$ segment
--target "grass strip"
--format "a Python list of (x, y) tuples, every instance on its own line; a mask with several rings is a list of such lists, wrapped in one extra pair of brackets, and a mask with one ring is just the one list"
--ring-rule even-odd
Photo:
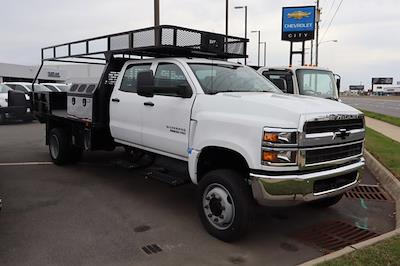
[(388, 115), (377, 113), (361, 109), (361, 110), (365, 115), (365, 116), (379, 120), (393, 125), (398, 126), (400, 127), (400, 117), (396, 117)]

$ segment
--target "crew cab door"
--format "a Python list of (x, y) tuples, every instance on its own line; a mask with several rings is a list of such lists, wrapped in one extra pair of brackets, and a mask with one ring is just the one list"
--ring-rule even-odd
[(130, 145), (128, 143), (140, 145), (142, 144), (142, 115), (144, 107), (142, 103), (146, 100), (137, 94), (137, 74), (142, 71), (150, 70), (152, 63), (130, 64), (121, 73), (122, 77), (121, 82), (117, 82), (117, 85), (112, 92), (110, 106), (110, 126), (111, 134), (115, 141)]
[(155, 94), (152, 98), (142, 98), (142, 106), (144, 105), (142, 135), (144, 146), (181, 157), (188, 157), (188, 152), (189, 130), (192, 106), (195, 98), (195, 94), (194, 87), (183, 67), (174, 62), (166, 60), (159, 62), (156, 68), (154, 77), (155, 77), (154, 83), (155, 87), (162, 88), (170, 87), (185, 86), (192, 90), (192, 94), (191, 98), (183, 98), (177, 95), (159, 92)]

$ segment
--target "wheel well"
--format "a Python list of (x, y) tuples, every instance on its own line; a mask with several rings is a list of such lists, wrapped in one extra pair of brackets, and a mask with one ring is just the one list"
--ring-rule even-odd
[(224, 168), (229, 169), (233, 169), (239, 172), (245, 176), (248, 176), (249, 172), (249, 167), (244, 157), (239, 153), (235, 151), (226, 148), (218, 147), (206, 147), (201, 151), (197, 166), (197, 170), (198, 182), (208, 172), (212, 170)]

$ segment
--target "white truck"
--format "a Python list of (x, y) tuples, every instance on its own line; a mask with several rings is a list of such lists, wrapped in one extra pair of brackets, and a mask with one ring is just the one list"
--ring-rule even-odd
[(258, 69), (258, 72), (267, 78), (281, 90), (286, 93), (291, 94), (304, 95), (317, 97), (334, 100), (339, 100), (341, 79), (339, 75), (335, 74), (330, 70), (322, 67), (306, 66), (293, 66), (289, 67), (262, 67)]
[[(172, 185), (179, 185), (188, 182), (198, 185), (197, 206), (201, 221), (208, 232), (215, 237), (224, 241), (233, 241), (239, 239), (249, 227), (253, 204), (267, 205), (289, 205), (308, 202), (318, 206), (329, 206), (338, 202), (344, 193), (358, 184), (360, 177), (359, 170), (363, 167), (364, 119), (362, 112), (339, 102), (311, 97), (285, 95), (270, 82), (252, 69), (226, 60), (230, 58), (242, 58), (246, 56), (246, 39), (172, 26), (160, 26), (43, 48), (42, 53), (51, 55), (41, 61), (67, 61), (65, 55), (57, 57), (56, 48), (67, 47), (68, 57), (93, 56), (94, 52), (88, 49), (81, 54), (71, 54), (71, 44), (83, 43), (83, 47), (91, 47), (90, 42), (105, 39), (108, 44), (105, 51), (97, 52), (105, 55), (105, 68), (99, 84), (73, 84), (69, 92), (38, 92), (34, 94), (34, 111), (39, 120), (46, 124), (46, 140), (51, 158), (56, 165), (76, 162), (83, 150), (112, 150), (117, 146), (121, 146), (134, 153), (144, 153), (169, 160), (167, 166), (158, 172), (152, 170), (149, 176)], [(147, 59), (132, 59), (131, 55), (152, 57)]]

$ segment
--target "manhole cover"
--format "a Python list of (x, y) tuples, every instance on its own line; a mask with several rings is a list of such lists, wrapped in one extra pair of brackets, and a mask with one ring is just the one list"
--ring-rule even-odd
[(371, 231), (359, 228), (341, 221), (332, 221), (314, 225), (299, 232), (292, 235), (295, 239), (301, 242), (320, 248), (321, 252), (328, 253), (339, 250), (347, 246), (352, 245), (371, 238), (378, 236), (379, 234)]
[(142, 247), (141, 249), (148, 255), (156, 254), (157, 253), (162, 251), (162, 250), (159, 246), (155, 244), (150, 244), (152, 245), (147, 245)]
[(390, 197), (383, 189), (376, 185), (360, 185), (350, 190), (345, 193), (345, 197), (353, 199), (357, 199), (361, 198), (366, 200), (370, 200), (387, 201), (392, 199)]

